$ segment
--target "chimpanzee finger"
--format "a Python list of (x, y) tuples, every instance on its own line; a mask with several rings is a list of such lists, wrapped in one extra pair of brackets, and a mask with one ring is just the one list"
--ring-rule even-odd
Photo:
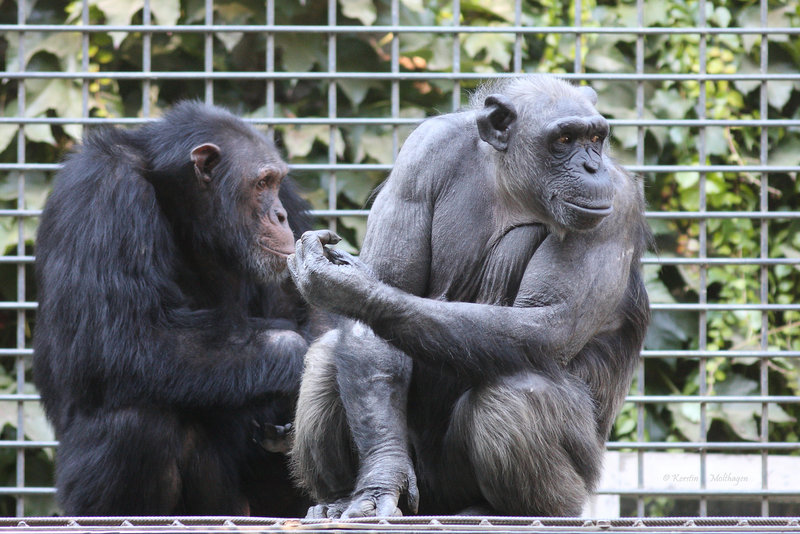
[(323, 504), (318, 504), (320, 505), (315, 505), (310, 507), (307, 512), (306, 519), (325, 519), (326, 517), (327, 506)]
[(301, 239), (298, 239), (295, 244), (295, 252), (294, 256), (296, 256), (296, 262), (299, 264), (303, 263), (304, 258), (303, 256), (304, 250), (303, 252), (303, 247)]
[(299, 271), (298, 266), (298, 259), (296, 253), (294, 254), (290, 254), (287, 258), (287, 266), (289, 273), (295, 284), (297, 284)]
[(355, 258), (348, 253), (338, 249), (325, 249), (326, 255), (330, 262), (337, 265), (355, 265)]
[(324, 251), (323, 246), (316, 232), (310, 231), (304, 233), (301, 237), (301, 246), (298, 250), (298, 254), (300, 254), (300, 260), (304, 263), (311, 261), (317, 261), (324, 260)]
[(388, 494), (386, 495), (382, 495), (377, 499), (375, 516), (379, 517), (402, 516), (402, 512), (397, 505), (397, 499), (392, 495)]
[(418, 513), (420, 496), (416, 478), (416, 475), (410, 476), (408, 481), (407, 496), (407, 501), (408, 511), (414, 515)]
[(337, 234), (330, 230), (325, 229), (321, 230), (311, 231), (311, 233), (315, 233), (323, 245), (334, 245), (341, 241), (342, 238)]
[(367, 498), (360, 498), (351, 503), (345, 511), (341, 515), (341, 519), (347, 519), (365, 517), (370, 517), (375, 515), (376, 506), (374, 502)]

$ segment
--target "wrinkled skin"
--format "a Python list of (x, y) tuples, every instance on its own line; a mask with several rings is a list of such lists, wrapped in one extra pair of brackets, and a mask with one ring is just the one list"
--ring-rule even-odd
[(405, 142), (393, 171), (372, 207), (361, 259), (325, 253), (326, 235), (304, 233), (288, 263), (291, 276), (308, 302), (349, 318), (309, 349), (297, 413), (293, 460), (297, 477), (319, 504), (308, 512), (311, 517), (355, 517), (367, 515), (479, 513), (506, 515), (577, 515), (598, 481), (605, 439), (628, 390), (649, 317), (647, 299), (638, 264), (649, 238), (639, 184), (605, 154), (608, 123), (595, 109), (596, 93), (546, 76), (515, 79), (480, 93), (472, 109), (425, 121)]

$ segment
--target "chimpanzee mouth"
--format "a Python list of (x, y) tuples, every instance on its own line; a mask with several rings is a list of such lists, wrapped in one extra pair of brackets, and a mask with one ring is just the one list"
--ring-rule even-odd
[(289, 255), (294, 253), (294, 250), (284, 251), (277, 250), (270, 247), (260, 242), (257, 244), (260, 248), (276, 256), (283, 258), (288, 258)]
[(603, 217), (609, 215), (613, 210), (613, 204), (601, 204), (589, 206), (565, 200), (563, 202), (571, 208), (579, 212), (596, 217), (601, 216)]

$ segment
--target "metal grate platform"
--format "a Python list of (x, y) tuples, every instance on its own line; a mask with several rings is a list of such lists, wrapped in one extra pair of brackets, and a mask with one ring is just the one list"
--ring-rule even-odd
[(605, 520), (599, 519), (511, 517), (477, 517), (442, 516), (426, 517), (372, 518), (346, 521), (227, 517), (112, 517), (0, 519), (0, 532), (49, 533), (106, 533), (115, 532), (135, 534), (146, 533), (191, 533), (252, 532), (276, 533), (289, 531), (313, 533), (345, 532), (349, 533), (376, 532), (386, 533), (403, 532), (489, 533), (494, 532), (535, 533), (638, 533), (646, 532), (665, 533), (692, 533), (697, 532), (730, 533), (779, 533), (800, 532), (800, 517), (769, 518), (635, 518)]

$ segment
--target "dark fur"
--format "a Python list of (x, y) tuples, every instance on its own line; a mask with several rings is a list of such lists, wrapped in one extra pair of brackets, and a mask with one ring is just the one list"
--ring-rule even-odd
[[(272, 143), (242, 121), (221, 109), (185, 102), (155, 122), (134, 130), (105, 129), (88, 135), (83, 146), (67, 158), (42, 216), (36, 247), (39, 306), (35, 336), (34, 378), (60, 443), (57, 453), (56, 483), (61, 504), (68, 515), (119, 515), (226, 514), (295, 515), (308, 505), (291, 487), (283, 454), (266, 450), (259, 444), (276, 426), (291, 422), (311, 325), (300, 297), (281, 288), (279, 275), (266, 273), (275, 283), (258, 282), (250, 259), (256, 213), (242, 208), (261, 166), (285, 166)], [(280, 188), (280, 199), (296, 235), (309, 228), (304, 203), (287, 180)], [(194, 146), (212, 142), (220, 148), (220, 159), (206, 184), (194, 170), (190, 154)], [(267, 195), (258, 210), (277, 209), (273, 193)]]
[(609, 125), (594, 109), (595, 92), (548, 77), (529, 77), (506, 82), (480, 93), (473, 109), (427, 120), (406, 141), (386, 186), (381, 190), (370, 215), (362, 259), (330, 262), (324, 258), (319, 238), (306, 233), (288, 265), (299, 289), (309, 301), (356, 320), (346, 323), (310, 349), (298, 407), (294, 456), (297, 476), (320, 504), (309, 511), (313, 517), (397, 514), (400, 494), (407, 493), (406, 511), (416, 512), (418, 483), (421, 514), (477, 513), (515, 515), (577, 515), (599, 480), (605, 439), (630, 385), (649, 318), (648, 301), (638, 265), (649, 239), (640, 184), (604, 154)]

